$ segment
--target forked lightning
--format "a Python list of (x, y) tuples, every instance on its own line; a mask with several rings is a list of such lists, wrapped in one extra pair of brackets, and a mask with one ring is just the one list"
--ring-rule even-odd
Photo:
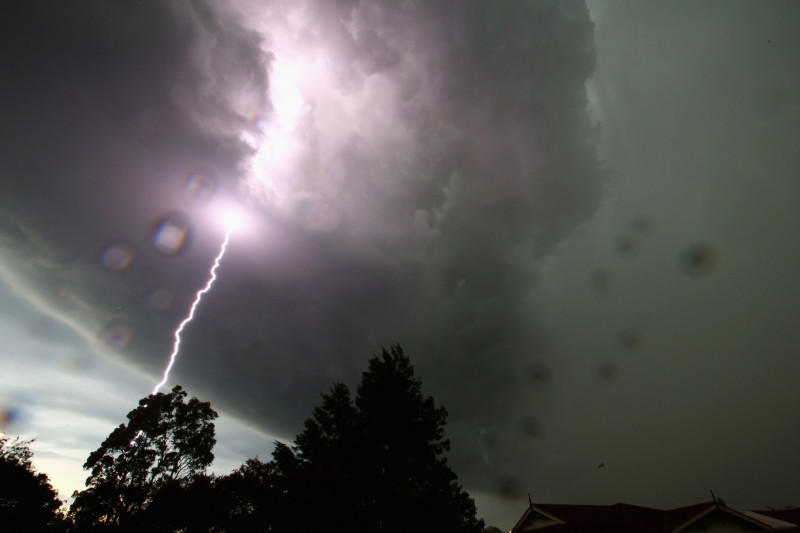
[(191, 307), (188, 315), (180, 324), (174, 334), (174, 341), (173, 350), (170, 356), (169, 361), (163, 373), (162, 379), (153, 389), (152, 394), (156, 394), (159, 390), (168, 380), (170, 371), (175, 362), (180, 349), (181, 338), (181, 334), (186, 325), (194, 318), (194, 314), (204, 294), (210, 290), (216, 278), (216, 272), (225, 253), (229, 240), (231, 234), (234, 229), (234, 224), (229, 223), (229, 228), (227, 231), (219, 253), (216, 257), (213, 265), (210, 271), (210, 277), (205, 287), (197, 292), (196, 297)]

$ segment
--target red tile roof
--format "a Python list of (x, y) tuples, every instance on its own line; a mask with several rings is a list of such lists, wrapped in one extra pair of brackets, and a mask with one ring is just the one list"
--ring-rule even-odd
[(627, 504), (620, 503), (610, 506), (586, 505), (535, 504), (534, 509), (555, 517), (565, 523), (551, 526), (547, 529), (552, 533), (578, 533), (590, 529), (595, 532), (612, 531), (616, 533), (626, 530), (637, 530), (643, 533), (664, 533), (663, 520), (663, 511)]
[[(608, 506), (596, 505), (544, 504), (533, 504), (523, 515), (511, 531), (519, 532), (532, 513), (553, 519), (556, 523), (543, 523), (536, 529), (543, 529), (542, 533), (624, 533), (628, 531), (639, 533), (678, 533), (687, 526), (718, 510), (759, 526), (764, 530), (778, 529), (775, 525), (729, 508), (721, 500), (717, 502), (706, 502), (669, 510), (661, 510), (620, 503)], [(763, 512), (766, 516), (772, 516), (795, 524), (800, 523), (800, 516), (787, 514), (780, 516)], [(800, 510), (793, 511), (800, 515)]]

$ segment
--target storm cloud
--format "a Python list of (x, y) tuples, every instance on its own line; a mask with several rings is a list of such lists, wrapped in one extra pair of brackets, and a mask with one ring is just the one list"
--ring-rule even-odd
[[(398, 341), (412, 352), (431, 392), (452, 410), (455, 427), (470, 420), (466, 432), (509, 414), (514, 398), (508, 372), (535, 355), (536, 325), (529, 292), (536, 282), (536, 263), (596, 207), (605, 175), (593, 149), (597, 133), (590, 127), (584, 86), (594, 67), (593, 27), (585, 7), (577, 3), (373, 3), (283, 2), (231, 5), (220, 11), (201, 3), (91, 5), (80, 1), (67, 7), (36, 1), (16, 9), (4, 38), (9, 77), (2, 98), (17, 102), (2, 134), (14, 143), (4, 154), (7, 179), (4, 211), (9, 269), (30, 294), (56, 293), (61, 312), (89, 332), (111, 327), (110, 344), (128, 365), (155, 375), (168, 352), (171, 331), (205, 276), (217, 239), (208, 206), (227, 195), (250, 207), (264, 234), (234, 239), (213, 294), (188, 333), (173, 379), (196, 384), (226, 407), (236, 406), (277, 433), (289, 436), (333, 379), (352, 381), (370, 353)], [(154, 248), (154, 234), (165, 219), (189, 228), (186, 247), (174, 256)], [(217, 195), (206, 205), (180, 193), (195, 172), (206, 174)], [(463, 397), (462, 388), (485, 389), (503, 385), (506, 394)], [(108, 246), (123, 256), (124, 269), (101, 263)], [(146, 305), (158, 289), (169, 306), (163, 310)], [(293, 116), (286, 117), (284, 98), (297, 99)]]
[[(174, 337), (226, 236), (220, 213), (237, 208), (246, 224), (233, 233), (216, 281), (188, 327), (169, 383), (178, 383), (269, 436), (290, 440), (334, 379), (354, 386), (370, 355), (399, 342), (412, 357), (424, 389), (450, 412), (451, 465), (486, 510), (499, 501), (512, 516), (532, 490), (535, 499), (574, 503), (630, 503), (667, 507), (697, 503), (711, 484), (756, 507), (792, 493), (782, 478), (800, 433), (784, 424), (799, 396), (791, 381), (797, 317), (796, 239), (786, 235), (797, 226), (794, 143), (798, 111), (793, 4), (730, 3), (725, 12), (694, 2), (611, 4), (545, 1), (271, 1), (65, 2), (38, 0), (7, 5), (0, 20), (0, 136), (0, 269), (9, 365), (37, 341), (53, 353), (28, 357), (69, 376), (58, 389), (31, 378), (29, 395), (43, 405), (91, 412), (86, 398), (69, 398), (69, 390), (127, 379), (119, 395), (134, 398), (133, 383), (158, 382)], [(742, 455), (774, 458), (749, 466), (730, 467)], [(759, 436), (729, 441), (743, 421)], [(112, 420), (117, 404), (97, 409), (96, 417)], [(740, 481), (762, 469), (759, 484)], [(272, 448), (264, 436), (262, 458)]]

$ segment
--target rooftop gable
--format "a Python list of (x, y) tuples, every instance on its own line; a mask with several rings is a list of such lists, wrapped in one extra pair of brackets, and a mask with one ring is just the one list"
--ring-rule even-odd
[(701, 529), (705, 532), (711, 523), (716, 522), (732, 521), (739, 524), (740, 527), (745, 530), (758, 530), (769, 531), (773, 529), (770, 525), (745, 514), (728, 507), (721, 501), (711, 503), (704, 509), (699, 509), (697, 513), (671, 528), (672, 533), (680, 533), (683, 531), (691, 529)]
[(767, 531), (786, 528), (774, 521), (759, 520), (757, 516), (737, 511), (726, 506), (722, 500), (696, 504), (670, 510), (662, 510), (620, 503), (610, 505), (531, 504), (514, 527), (511, 533), (547, 529), (541, 533), (625, 533), (629, 531), (639, 533), (680, 533), (698, 529), (704, 529), (713, 524), (737, 524), (740, 530)]
[(800, 508), (790, 508), (792, 509), (773, 510), (775, 509), (751, 511), (747, 512), (748, 515), (761, 521), (773, 524), (775, 529), (791, 529), (800, 527)]

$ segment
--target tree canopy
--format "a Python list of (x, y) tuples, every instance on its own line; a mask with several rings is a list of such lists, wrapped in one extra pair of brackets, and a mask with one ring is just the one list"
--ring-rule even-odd
[(276, 470), (286, 481), (283, 509), (290, 510), (297, 521), (286, 531), (309, 531), (322, 527), (355, 531), (404, 531), (421, 528), (443, 531), (481, 532), (483, 522), (477, 519), (474, 502), (459, 484), (444, 455), (451, 445), (443, 436), (447, 413), (444, 408), (435, 406), (433, 398), (423, 396), (420, 381), (414, 377), (414, 367), (399, 345), (370, 360), (368, 369), (362, 375), (355, 399), (351, 398), (348, 387), (340, 383), (334, 384), (307, 420), (293, 447), (278, 446), (273, 454)]
[(443, 435), (448, 412), (423, 393), (420, 380), (415, 377), (413, 364), (398, 345), (371, 358), (353, 397), (346, 384), (334, 383), (307, 420), (292, 445), (276, 442), (271, 462), (252, 458), (228, 475), (217, 477), (204, 474), (213, 459), (215, 411), (195, 398), (185, 402), (186, 392), (178, 386), (167, 394), (149, 395), (127, 415), (128, 423), (119, 425), (88, 458), (83, 468), (91, 471), (85, 491), (77, 492), (70, 513), (77, 532), (147, 531), (158, 532), (224, 532), (228, 533), (337, 531), (364, 532), (404, 532), (415, 530), (481, 533), (484, 523), (476, 518), (476, 505), (459, 484), (445, 457), (451, 443)]
[(16, 439), (12, 441), (3, 436), (0, 440), (0, 508), (0, 523), (8, 525), (19, 524), (26, 524), (26, 531), (37, 532), (46, 531), (48, 527), (58, 520), (58, 511), (62, 504), (58, 497), (57, 491), (53, 488), (47, 475), (35, 471), (32, 464), (33, 454), (29, 445), (34, 441)]
[(203, 473), (213, 460), (212, 450), (216, 442), (214, 420), (218, 416), (209, 403), (193, 398), (185, 402), (187, 394), (179, 385), (170, 392), (153, 394), (139, 401), (139, 406), (127, 414), (128, 423), (119, 425), (88, 458), (83, 468), (92, 472), (86, 481), (87, 489), (76, 494), (71, 510), (77, 526), (84, 529), (94, 526), (132, 526), (133, 518), (141, 514), (159, 492), (172, 485), (188, 486)]
[(275, 527), (281, 514), (279, 507), (282, 484), (273, 462), (264, 462), (256, 458), (251, 458), (233, 472), (216, 480), (217, 498), (223, 509), (221, 520), (218, 524), (219, 529), (228, 533), (248, 533), (273, 530), (280, 531), (284, 529)]

